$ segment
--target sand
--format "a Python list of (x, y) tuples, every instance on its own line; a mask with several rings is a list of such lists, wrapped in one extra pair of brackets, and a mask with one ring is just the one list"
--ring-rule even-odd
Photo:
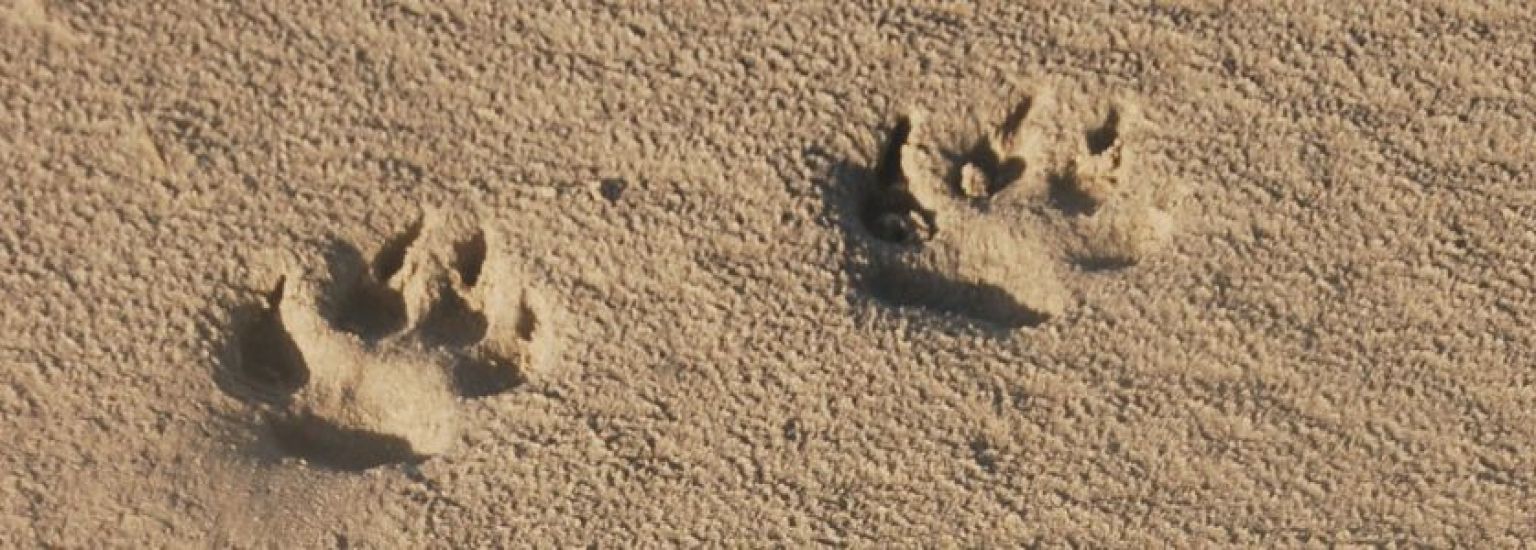
[(982, 2), (977, 4), (405, 1), (196, 3), (0, 0), (0, 547), (1013, 546), (1159, 547), (1400, 545), (1514, 547), (1536, 541), (1536, 330), (1536, 183), (1532, 183), (1536, 9), (1525, 3)]

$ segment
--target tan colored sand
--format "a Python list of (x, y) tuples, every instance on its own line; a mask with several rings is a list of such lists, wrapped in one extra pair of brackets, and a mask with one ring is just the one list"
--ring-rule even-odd
[[(339, 547), (915, 545), (1143, 547), (1389, 545), (1516, 547), (1536, 540), (1536, 181), (1532, 180), (1536, 9), (1526, 2), (1452, 3), (983, 2), (946, 4), (398, 1), (192, 3), (0, 0), (0, 547)], [(916, 123), (906, 140), (892, 139), (900, 119)]]

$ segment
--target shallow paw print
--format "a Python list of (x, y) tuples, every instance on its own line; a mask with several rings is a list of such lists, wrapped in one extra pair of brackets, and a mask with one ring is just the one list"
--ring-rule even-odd
[(492, 246), (498, 241), (477, 228), (456, 234), (437, 225), (430, 214), (386, 243), (365, 263), (355, 247), (342, 244), (333, 267), (345, 273), (324, 291), (314, 291), (294, 274), (280, 277), (262, 302), (238, 312), (227, 369), (237, 394), (265, 404), (272, 434), (284, 451), (314, 463), (342, 469), (364, 469), (388, 463), (418, 460), (446, 452), (457, 438), (459, 400), (497, 395), (518, 386), (554, 361), (554, 308), (514, 270), (511, 259)]
[(1156, 186), (1137, 186), (1126, 169), (1134, 164), (1132, 139), (1137, 114), (1127, 103), (1109, 107), (1100, 121), (1073, 135), (1063, 125), (1044, 120), (1050, 98), (1026, 98), (1000, 119), (1000, 123), (971, 146), (954, 151), (942, 150), (924, 133), (926, 114), (899, 117), (869, 177), (858, 215), (869, 237), (869, 257), (859, 273), (868, 291), (887, 302), (951, 313), (1009, 328), (1036, 326), (1064, 312), (1069, 300), (1068, 281), (1077, 273), (1128, 267), (1150, 256), (1171, 236), (1167, 199)]

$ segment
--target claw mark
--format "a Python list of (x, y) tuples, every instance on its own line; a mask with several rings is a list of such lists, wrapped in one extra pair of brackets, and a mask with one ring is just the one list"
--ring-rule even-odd
[(269, 309), (276, 311), (280, 304), (284, 296), (287, 280), (287, 276), (280, 276), (273, 289), (266, 295), (266, 302)]
[(522, 300), (520, 300), (515, 332), (517, 337), (525, 341), (532, 341), (539, 326), (539, 321), (536, 313), (531, 306), (525, 293)]
[(997, 143), (999, 150), (1009, 153), (1016, 153), (1020, 145), (1017, 141), (1024, 122), (1028, 117), (1034, 106), (1034, 101), (1032, 97), (1023, 97), (1015, 106), (1005, 118), (999, 128)]
[(875, 171), (878, 185), (882, 187), (891, 187), (899, 185), (903, 177), (901, 170), (901, 158), (902, 152), (911, 134), (913, 126), (909, 117), (904, 116), (899, 118), (888, 136), (886, 145), (876, 165)]
[(1118, 142), (1119, 136), (1120, 112), (1118, 107), (1111, 107), (1108, 112), (1104, 121), (1099, 127), (1091, 129), (1085, 132), (1085, 140), (1091, 155), (1098, 155), (1104, 153)]
[(931, 238), (938, 230), (934, 212), (923, 207), (907, 187), (908, 183), (902, 167), (904, 151), (913, 128), (912, 121), (907, 117), (900, 117), (892, 130), (874, 170), (875, 180), (864, 202), (862, 216), (864, 225), (875, 237), (885, 241), (899, 243), (916, 243)]
[(420, 236), (425, 221), (424, 217), (418, 217), (405, 231), (386, 243), (377, 254), (373, 263), (375, 274), (375, 279), (380, 282), (386, 282), (403, 267), (406, 255), (409, 249)]

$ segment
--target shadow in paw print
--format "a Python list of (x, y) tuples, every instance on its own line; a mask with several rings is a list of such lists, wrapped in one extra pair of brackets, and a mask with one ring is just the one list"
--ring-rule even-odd
[[(1102, 117), (1078, 134), (1083, 141), (1055, 154), (1041, 148), (1060, 145), (1058, 126), (1035, 121), (1034, 99), (1026, 97), (994, 129), (959, 152), (944, 151), (919, 118), (902, 117), (882, 133), (880, 149), (868, 166), (836, 158), (812, 147), (803, 152), (809, 165), (825, 167), (824, 206), (844, 238), (845, 264), (857, 290), (881, 303), (917, 307), (967, 318), (989, 327), (1008, 330), (1039, 325), (1067, 311), (1074, 298), (1070, 289), (1082, 272), (1118, 270), (1135, 265), (1163, 245), (1175, 221), (1157, 203), (1164, 202), (1138, 181), (1130, 182), (1123, 166), (1136, 158), (1126, 141), (1141, 124), (1134, 104), (1112, 104)], [(1027, 177), (1031, 187), (997, 201), (994, 196)], [(1045, 177), (1045, 189), (1034, 189), (1035, 174)]]
[[(1049, 196), (1050, 204), (1068, 216), (1089, 216), (1095, 214), (1101, 205), (1107, 198), (1108, 186), (1103, 184), (1104, 174), (1098, 173), (1082, 174), (1075, 165), (1070, 169), (1053, 172), (1049, 177)], [(1122, 115), (1117, 107), (1111, 106), (1101, 124), (1084, 131), (1083, 137), (1089, 156), (1084, 161), (1096, 171), (1103, 169), (1102, 162), (1118, 162), (1118, 155), (1108, 154), (1121, 138), (1120, 128)]]
[(445, 292), (422, 319), (419, 332), (423, 343), (433, 346), (450, 346), (457, 347), (468, 346), (482, 340), (485, 336), (488, 326), (488, 321), (483, 313), (475, 310), (459, 295)]
[(267, 423), (262, 445), (321, 467), (355, 471), (390, 463), (411, 462), (445, 452), (457, 438), (456, 417), (458, 399), (490, 397), (522, 385), (534, 370), (551, 360), (556, 316), (544, 295), (526, 287), (504, 260), (488, 262), (488, 239), (480, 229), (456, 241), (449, 229), (432, 228), (419, 246), (420, 222), (387, 243), (370, 261), (349, 243), (337, 243), (327, 255), (331, 280), (316, 287), (282, 277), (260, 303), (237, 307), (222, 366), (215, 377), (229, 394), (262, 407)]
[(1119, 139), (1120, 112), (1118, 108), (1111, 107), (1108, 111), (1102, 124), (1098, 127), (1086, 130), (1084, 136), (1090, 155), (1096, 155), (1102, 154), (1115, 144)]
[[(255, 304), (239, 308), (224, 364), (234, 367), (223, 369), (217, 376), (218, 386), (236, 397), (286, 410), (292, 403), (294, 394), (310, 383), (311, 372), (308, 360), (282, 316), (288, 283), (286, 278), (280, 278), (274, 289), (267, 293), (265, 306)], [(267, 415), (270, 428), (268, 444), (274, 444), (284, 452), (319, 466), (342, 470), (362, 470), (385, 464), (423, 459), (406, 439), (379, 432), (342, 426), (307, 414), (290, 412)]]
[(806, 162), (827, 175), (820, 182), (826, 223), (837, 227), (846, 245), (842, 268), (852, 277), (855, 288), (863, 292), (848, 295), (850, 302), (859, 303), (868, 297), (878, 304), (912, 306), (951, 313), (990, 323), (979, 328), (997, 328), (1000, 335), (1007, 329), (1040, 324), (1045, 317), (1019, 304), (1008, 293), (985, 284), (968, 284), (889, 258), (892, 254), (919, 250), (940, 230), (934, 212), (925, 208), (907, 188), (901, 169), (901, 150), (911, 130), (910, 122), (903, 117), (885, 134), (884, 146), (874, 166), (866, 166), (847, 159), (836, 159), (822, 148), (808, 147), (801, 153)]
[(891, 269), (875, 271), (868, 280), (868, 290), (875, 296), (893, 304), (920, 307), (984, 321), (1008, 329), (1038, 326), (1049, 320), (1049, 316), (1018, 302), (1012, 294), (997, 286), (983, 283), (958, 281), (947, 276), (920, 269)]
[(481, 398), (499, 394), (522, 385), (525, 381), (523, 375), (514, 367), (495, 361), (473, 360), (460, 362), (453, 371), (453, 384), (461, 396), (468, 398)]
[(1116, 271), (1133, 267), (1137, 264), (1136, 260), (1130, 258), (1107, 256), (1102, 257), (1092, 256), (1082, 256), (1078, 257), (1074, 257), (1072, 263), (1084, 272)]
[(216, 375), (215, 382), (224, 392), (237, 396), (285, 403), (290, 395), (308, 383), (310, 372), (300, 349), (289, 333), (284, 329), (278, 306), (283, 299), (287, 282), (283, 277), (266, 296), (266, 305), (250, 304), (237, 308), (232, 315), (235, 328), (226, 346), (225, 359), (220, 363), (234, 368), (222, 368)]
[(892, 129), (877, 164), (872, 170), (847, 162), (837, 164), (833, 178), (843, 184), (838, 186), (852, 192), (853, 201), (859, 205), (857, 215), (853, 217), (863, 222), (863, 231), (880, 240), (896, 243), (913, 243), (930, 238), (938, 230), (934, 213), (924, 208), (906, 188), (901, 169), (902, 150), (912, 130), (912, 122), (903, 116)]
[[(960, 153), (944, 155), (949, 165), (945, 178), (951, 192), (957, 196), (971, 196), (979, 199), (964, 187), (964, 170), (967, 165), (979, 171), (985, 182), (985, 187), (982, 191), (985, 197), (992, 197), (1020, 179), (1025, 173), (1027, 166), (1023, 159), (1018, 157), (1003, 157), (993, 136), (984, 136), (977, 139), (971, 147)], [(1000, 126), (1001, 131), (1008, 135), (1015, 133), (1028, 115), (1033, 105), (1032, 101), (1027, 98), (1018, 103), (1009, 113)]]
[[(490, 324), (485, 313), (471, 306), (459, 291), (445, 286), (438, 294), (438, 298), (420, 322), (418, 329), (422, 342), (431, 346), (458, 348), (468, 347), (484, 339)], [(469, 237), (453, 244), (452, 249), (451, 267), (456, 273), (461, 291), (472, 291), (479, 281), (486, 257), (486, 241), (483, 232), (477, 231)]]
[(454, 384), (460, 395), (471, 398), (484, 397), (499, 394), (521, 385), (527, 381), (526, 366), (527, 357), (515, 357), (516, 353), (506, 350), (512, 344), (527, 346), (533, 343), (542, 329), (540, 317), (524, 293), (517, 306), (510, 333), (488, 340), (487, 347), (470, 356), (461, 356), (454, 366), (452, 373)]
[(420, 462), (428, 457), (417, 454), (407, 439), (366, 430), (352, 429), (312, 416), (302, 415), (269, 419), (275, 441), (285, 452), (317, 465), (344, 471), (360, 471), (392, 463)]
[[(839, 159), (825, 149), (815, 146), (806, 146), (801, 153), (802, 160), (818, 175), (813, 182), (819, 191), (822, 205), (817, 224), (835, 229), (843, 243), (840, 270), (854, 278), (855, 287), (859, 285), (860, 266), (864, 265), (868, 240), (877, 240), (889, 243), (909, 242), (916, 239), (910, 230), (904, 231), (898, 226), (879, 231), (871, 228), (878, 227), (883, 214), (895, 212), (914, 212), (872, 195), (878, 179), (870, 168), (845, 159)], [(861, 301), (860, 294), (850, 293), (844, 296), (852, 306)]]
[(1048, 190), (1050, 204), (1058, 210), (1069, 216), (1082, 216), (1091, 215), (1098, 209), (1099, 203), (1079, 185), (1074, 174), (1067, 172), (1055, 172), (1048, 176)]
[(337, 328), (353, 333), (366, 342), (375, 341), (404, 329), (408, 321), (404, 296), (388, 286), (389, 280), (396, 275), (402, 266), (405, 252), (415, 237), (416, 230), (405, 233), (388, 243), (371, 262), (366, 261), (362, 252), (349, 242), (340, 241), (333, 243), (327, 261), (330, 272), (331, 288), (323, 294), (332, 298), (321, 305), (326, 318)]
[(984, 138), (977, 141), (973, 146), (962, 153), (945, 155), (950, 165), (945, 177), (951, 192), (963, 197), (968, 194), (963, 185), (963, 171), (965, 166), (970, 166), (980, 171), (985, 180), (985, 197), (993, 196), (1023, 176), (1027, 167), (1023, 160), (1018, 158), (1001, 158), (988, 140)]
[(487, 257), (487, 241), (483, 231), (475, 231), (470, 237), (455, 244), (453, 266), (465, 287), (474, 287), (478, 282)]

